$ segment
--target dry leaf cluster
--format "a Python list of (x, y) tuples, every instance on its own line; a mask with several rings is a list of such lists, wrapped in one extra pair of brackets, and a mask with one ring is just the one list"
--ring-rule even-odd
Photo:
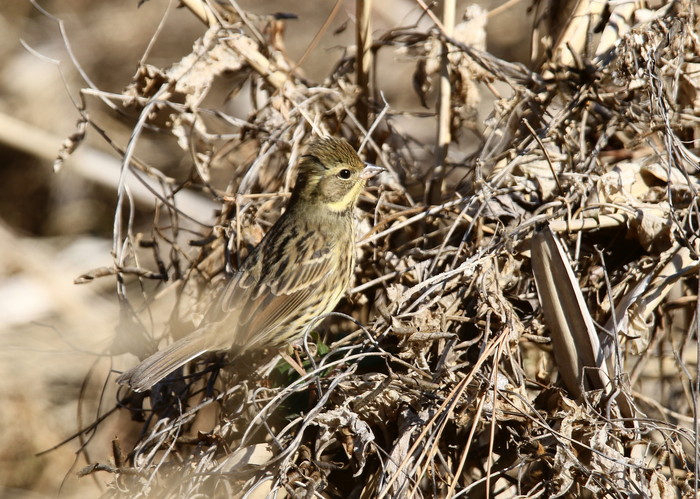
[[(700, 50), (696, 4), (686, 1), (647, 5), (609, 3), (599, 12), (590, 2), (578, 2), (564, 20), (538, 16), (539, 65), (534, 70), (498, 59), (484, 50), (485, 12), (472, 8), (454, 24), (431, 12), (434, 28), (400, 27), (374, 35), (371, 46), (348, 47), (324, 82), (309, 82), (285, 53), (281, 16), (251, 16), (231, 5), (183, 1), (207, 26), (189, 54), (167, 68), (143, 64), (122, 96), (89, 89), (85, 93), (133, 116), (133, 135), (123, 151), (125, 176), (147, 183), (158, 206), (150, 233), (134, 229), (131, 191), (121, 183), (114, 236), (114, 267), (85, 274), (81, 281), (116, 274), (123, 315), (114, 353), (143, 353), (194, 328), (211, 294), (278, 215), (294, 177), (294, 163), (314, 135), (346, 136), (368, 160), (389, 168), (360, 200), (357, 279), (340, 307), (320, 328), (313, 324), (297, 350), (258, 353), (219, 370), (219, 359), (203, 359), (190, 371), (207, 374), (183, 377), (146, 396), (119, 391), (119, 411), (140, 422), (115, 440), (114, 463), (94, 463), (82, 473), (111, 472), (110, 497), (192, 497), (276, 493), (278, 497), (547, 497), (564, 495), (669, 497), (692, 496), (697, 487), (698, 297)], [(427, 108), (414, 112), (396, 109), (372, 80), (393, 68), (369, 64), (369, 88), (357, 86), (358, 53), (369, 59), (384, 51), (414, 65), (413, 88)], [(135, 148), (144, 134), (172, 134), (193, 165), (182, 178), (169, 177), (139, 159)], [(207, 195), (220, 210), (213, 225), (177, 204), (186, 191)], [(206, 100), (223, 79), (231, 98), (247, 101), (246, 113), (230, 113)], [(439, 123), (437, 148), (404, 126), (406, 116)], [(493, 102), (486, 116), (480, 108), (483, 101)], [(358, 32), (369, 21), (358, 15)]]

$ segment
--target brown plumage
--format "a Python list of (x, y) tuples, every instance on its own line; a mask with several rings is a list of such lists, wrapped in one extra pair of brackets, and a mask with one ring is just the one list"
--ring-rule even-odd
[(148, 389), (187, 362), (209, 351), (230, 351), (234, 356), (246, 350), (275, 346), (297, 339), (311, 320), (332, 310), (345, 292), (354, 268), (355, 252), (354, 208), (367, 180), (380, 172), (381, 168), (363, 163), (345, 139), (325, 138), (313, 143), (300, 163), (298, 177), (286, 210), (235, 273), (206, 314), (201, 327), (187, 336), (145, 359), (141, 364), (121, 375), (116, 381), (127, 384), (137, 391)]

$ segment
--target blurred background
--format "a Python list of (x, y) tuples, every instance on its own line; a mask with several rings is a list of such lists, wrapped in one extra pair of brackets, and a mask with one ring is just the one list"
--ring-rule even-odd
[[(119, 311), (112, 277), (76, 286), (74, 279), (87, 272), (110, 265), (119, 156), (92, 128), (76, 153), (54, 172), (54, 160), (63, 141), (75, 132), (82, 98), (78, 90), (92, 85), (102, 91), (119, 93), (131, 80), (141, 60), (164, 68), (191, 51), (193, 42), (204, 33), (206, 27), (176, 1), (118, 2), (86, 0), (36, 1), (0, 0), (0, 280), (0, 391), (4, 396), (0, 416), (0, 497), (68, 497), (95, 497), (104, 487), (94, 477), (79, 479), (76, 474), (86, 463), (75, 458), (81, 442), (76, 439), (50, 452), (37, 456), (87, 426), (103, 401), (80, 395), (99, 392), (112, 364), (108, 353)], [(310, 80), (322, 82), (354, 40), (354, 1), (238, 1), (243, 10), (260, 15), (281, 12), (297, 15), (285, 23), (284, 43), (290, 57)], [(494, 12), (487, 20), (487, 51), (506, 60), (528, 62), (531, 23), (528, 1), (518, 1)], [(410, 85), (414, 64), (387, 50), (380, 53), (380, 63), (396, 64), (391, 80), (376, 82), (394, 109), (435, 111), (434, 95), (425, 110)], [(417, 24), (427, 30), (431, 25), (414, 0), (375, 1), (372, 18), (375, 38), (394, 27)], [(185, 156), (173, 138), (146, 134), (138, 153), (152, 166), (173, 177), (185, 170)], [(126, 144), (135, 120), (93, 103), (88, 107), (92, 119), (101, 124), (120, 148)], [(436, 132), (433, 118), (406, 122), (412, 133), (430, 143)], [(153, 219), (153, 206), (137, 200), (136, 230), (148, 231)], [(245, 104), (244, 99), (227, 100), (224, 88), (217, 94), (223, 108)], [(214, 208), (202, 198), (201, 219), (212, 220)], [(335, 15), (319, 41), (310, 44), (335, 8)], [(488, 10), (497, 9), (504, 1), (477, 2)], [(458, 2), (458, 13), (469, 3)], [(100, 430), (109, 435), (109, 426)]]

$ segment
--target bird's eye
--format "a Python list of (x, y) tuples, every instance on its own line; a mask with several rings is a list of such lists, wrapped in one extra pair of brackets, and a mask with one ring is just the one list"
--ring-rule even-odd
[(349, 179), (351, 176), (351, 171), (348, 169), (342, 169), (339, 173), (339, 177), (343, 179)]

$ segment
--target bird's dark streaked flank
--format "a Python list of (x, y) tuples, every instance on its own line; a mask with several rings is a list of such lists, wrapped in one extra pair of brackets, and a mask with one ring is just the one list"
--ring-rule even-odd
[(139, 365), (121, 375), (116, 381), (127, 384), (137, 391), (146, 390), (189, 361), (207, 352), (231, 350), (233, 355), (249, 350), (280, 345), (300, 337), (311, 320), (332, 310), (346, 291), (354, 268), (355, 250), (354, 208), (367, 180), (384, 169), (365, 164), (344, 139), (326, 138), (313, 143), (300, 162), (298, 177), (286, 210), (246, 259), (208, 311), (201, 326), (197, 330), (147, 358)]

